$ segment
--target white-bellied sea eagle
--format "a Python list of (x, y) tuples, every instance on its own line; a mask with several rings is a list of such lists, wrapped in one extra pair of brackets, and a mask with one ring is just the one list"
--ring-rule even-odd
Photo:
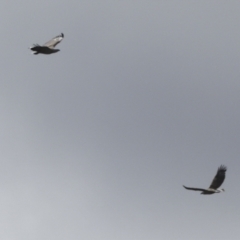
[(222, 165), (218, 168), (217, 173), (212, 182), (209, 188), (207, 189), (197, 188), (187, 187), (183, 185), (184, 188), (188, 190), (201, 191), (202, 193), (200, 194), (208, 194), (219, 193), (225, 191), (224, 189), (218, 189), (222, 184), (225, 178), (225, 173), (227, 170), (227, 168), (223, 165)]
[(61, 42), (64, 37), (64, 35), (62, 32), (61, 34), (55, 37), (41, 46), (37, 44), (34, 45), (29, 49), (33, 51), (35, 55), (40, 53), (43, 54), (50, 54), (55, 53), (61, 50), (57, 49), (55, 49), (55, 46), (59, 43)]

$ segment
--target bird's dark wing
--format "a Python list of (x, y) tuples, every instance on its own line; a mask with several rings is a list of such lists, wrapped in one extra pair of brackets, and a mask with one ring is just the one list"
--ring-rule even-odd
[(212, 182), (209, 188), (214, 189), (215, 189), (219, 188), (222, 184), (225, 178), (225, 173), (227, 169), (224, 165), (221, 165), (218, 169), (217, 173)]
[(61, 34), (55, 37), (49, 41), (44, 44), (43, 46), (49, 47), (50, 48), (54, 48), (57, 44), (61, 42), (64, 37), (64, 35), (62, 32)]
[(187, 187), (183, 185), (184, 188), (188, 190), (201, 191), (206, 191), (206, 189), (196, 188)]

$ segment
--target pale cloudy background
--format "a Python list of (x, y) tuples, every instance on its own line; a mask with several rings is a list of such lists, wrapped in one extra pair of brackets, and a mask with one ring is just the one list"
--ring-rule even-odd
[[(3, 0), (0, 10), (1, 17), (0, 96), (0, 157), (1, 161), (0, 176), (0, 236), (1, 240), (171, 240), (240, 240), (240, 177), (239, 173), (240, 159), (240, 1), (124, 1), (25, 0), (19, 1)], [(210, 196), (205, 196), (183, 189), (182, 184), (195, 187), (208, 187), (221, 163), (228, 167), (226, 180), (223, 185), (227, 192)], [(66, 35), (59, 46), (61, 52), (48, 56), (30, 54), (28, 47), (35, 43), (42, 44), (62, 32)]]

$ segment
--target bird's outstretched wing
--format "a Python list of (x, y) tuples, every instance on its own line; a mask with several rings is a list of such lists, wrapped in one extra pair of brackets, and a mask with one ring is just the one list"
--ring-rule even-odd
[(214, 189), (215, 189), (219, 188), (222, 184), (225, 178), (225, 173), (227, 169), (226, 166), (222, 165), (218, 168), (218, 169), (217, 173), (212, 182), (209, 188)]
[(206, 191), (206, 189), (196, 188), (187, 187), (183, 185), (184, 188), (188, 190), (201, 191)]
[(43, 46), (49, 47), (50, 48), (54, 48), (57, 44), (61, 42), (64, 37), (64, 35), (62, 32), (61, 34), (55, 37), (49, 41), (44, 44)]

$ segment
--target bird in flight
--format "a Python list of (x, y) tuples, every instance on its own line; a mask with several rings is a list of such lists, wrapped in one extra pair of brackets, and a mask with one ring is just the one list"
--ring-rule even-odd
[(64, 37), (64, 35), (62, 32), (61, 34), (55, 37), (41, 46), (37, 44), (36, 44), (31, 47), (30, 46), (30, 50), (32, 50), (35, 55), (40, 53), (43, 54), (50, 54), (55, 53), (61, 50), (57, 49), (55, 49), (55, 46), (59, 43), (61, 42)]
[(219, 193), (225, 191), (224, 189), (218, 189), (222, 184), (224, 181), (225, 177), (225, 173), (227, 170), (226, 166), (222, 165), (218, 168), (218, 169), (216, 174), (209, 188), (207, 189), (197, 188), (187, 187), (183, 185), (184, 188), (188, 190), (201, 191), (202, 193), (200, 194), (210, 194)]

